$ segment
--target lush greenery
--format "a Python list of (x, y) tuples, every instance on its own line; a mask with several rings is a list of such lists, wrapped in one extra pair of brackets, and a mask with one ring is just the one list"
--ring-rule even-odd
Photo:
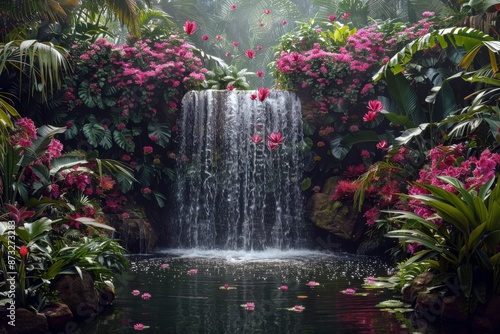
[[(401, 273), (431, 271), (437, 274), (436, 286), (458, 278), (470, 312), (491, 293), (499, 293), (499, 188), (497, 184), (500, 161), (498, 151), (500, 140), (498, 58), (497, 15), (500, 1), (470, 2), (446, 1), (445, 17), (425, 10), (412, 21), (374, 19), (365, 25), (377, 5), (389, 1), (316, 1), (318, 15), (304, 15), (303, 1), (281, 1), (283, 10), (271, 8), (266, 0), (259, 4), (203, 1), (201, 8), (216, 8), (220, 21), (203, 20), (191, 5), (179, 12), (180, 1), (163, 4), (170, 15), (137, 2), (90, 1), (54, 1), (54, 6), (22, 6), (19, 0), (0, 5), (0, 16), (7, 25), (0, 35), (0, 160), (2, 220), (15, 222), (0, 226), (2, 257), (0, 265), (6, 281), (7, 266), (14, 265), (19, 278), (16, 293), (21, 303), (41, 310), (45, 303), (57, 298), (47, 284), (61, 275), (89, 272), (100, 286), (126, 267), (125, 250), (109, 237), (110, 228), (104, 218), (104, 213), (125, 214), (127, 200), (165, 208), (174, 175), (176, 122), (183, 93), (191, 89), (248, 89), (254, 86), (296, 90), (311, 107), (303, 112), (307, 174), (302, 186), (308, 196), (320, 189), (327, 176), (342, 176), (331, 199), (356, 206), (365, 217), (368, 237), (388, 236), (402, 241), (391, 252), (402, 264)], [(251, 18), (242, 26), (249, 34), (240, 40), (234, 25), (242, 23), (236, 18), (248, 14)], [(9, 237), (13, 227), (17, 236), (13, 250)], [(126, 25), (129, 34), (121, 27), (112, 27), (117, 19)], [(425, 2), (411, 1), (412, 9)], [(276, 85), (270, 87), (273, 73)]]

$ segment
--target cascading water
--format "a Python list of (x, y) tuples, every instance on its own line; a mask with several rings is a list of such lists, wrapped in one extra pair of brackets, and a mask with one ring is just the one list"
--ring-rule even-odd
[[(302, 122), (300, 101), (293, 92), (272, 91), (264, 101), (249, 98), (253, 91), (215, 91), (208, 90), (187, 92), (182, 102), (183, 109), (179, 127), (180, 139), (177, 168), (178, 180), (177, 205), (173, 246), (184, 248), (261, 250), (270, 248), (285, 249), (295, 246), (301, 232), (302, 214), (302, 197), (299, 184), (302, 170), (299, 145), (302, 140)], [(269, 135), (280, 132), (286, 139), (273, 150), (267, 144)], [(250, 138), (257, 134), (263, 139), (256, 143)]]

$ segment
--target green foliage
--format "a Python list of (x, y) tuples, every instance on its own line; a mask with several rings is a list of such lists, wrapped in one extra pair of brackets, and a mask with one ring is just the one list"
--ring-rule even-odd
[(205, 72), (206, 82), (202, 83), (202, 87), (209, 89), (222, 90), (232, 86), (233, 89), (244, 90), (249, 90), (250, 86), (246, 80), (246, 76), (252, 76), (256, 74), (252, 72), (247, 72), (247, 69), (238, 69), (232, 65), (228, 66), (216, 67), (214, 70)]
[(500, 241), (500, 187), (494, 177), (477, 191), (465, 189), (462, 183), (453, 177), (437, 177), (449, 184), (453, 191), (449, 191), (436, 186), (424, 184), (418, 184), (431, 194), (413, 195), (407, 195), (408, 198), (420, 201), (436, 211), (436, 218), (442, 219), (442, 223), (438, 224), (432, 220), (426, 219), (411, 212), (391, 210), (387, 211), (393, 216), (389, 219), (397, 224), (402, 224), (402, 228), (390, 232), (386, 235), (391, 238), (398, 238), (403, 243), (417, 242), (424, 247), (406, 262), (403, 268), (415, 263), (426, 262), (429, 267), (437, 272), (442, 281), (451, 280), (457, 278), (467, 302), (467, 312), (474, 312), (473, 308), (476, 302), (485, 303), (485, 292), (499, 293), (500, 281), (499, 255), (497, 247)]

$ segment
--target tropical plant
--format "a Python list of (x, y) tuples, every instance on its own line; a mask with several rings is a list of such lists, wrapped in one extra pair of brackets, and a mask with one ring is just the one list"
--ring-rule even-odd
[[(457, 279), (463, 295), (466, 309), (469, 314), (473, 312), (478, 302), (484, 303), (488, 293), (498, 294), (500, 290), (500, 255), (498, 248), (500, 241), (500, 187), (495, 176), (478, 189), (474, 188), (466, 189), (463, 183), (454, 177), (436, 177), (443, 181), (449, 186), (450, 191), (437, 186), (419, 183), (418, 185), (429, 192), (429, 194), (402, 195), (409, 199), (419, 201), (434, 210), (436, 214), (427, 219), (413, 212), (392, 210), (387, 211), (392, 215), (390, 219), (395, 224), (402, 224), (402, 228), (391, 231), (386, 235), (391, 238), (399, 238), (403, 244), (417, 243), (423, 248), (407, 261), (405, 265), (424, 261), (439, 275), (433, 284), (440, 285), (446, 282), (453, 284), (453, 280)], [(442, 288), (446, 290), (446, 285)]]
[(229, 89), (227, 88), (242, 90), (247, 90), (251, 88), (246, 79), (246, 76), (252, 76), (256, 74), (252, 72), (247, 72), (247, 69), (243, 69), (239, 70), (234, 66), (230, 66), (216, 67), (213, 71), (209, 71), (205, 72), (206, 82), (202, 83), (201, 86), (208, 89)]

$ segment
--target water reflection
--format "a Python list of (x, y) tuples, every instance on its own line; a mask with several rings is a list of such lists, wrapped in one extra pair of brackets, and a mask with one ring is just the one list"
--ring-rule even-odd
[[(300, 252), (287, 254), (241, 253), (198, 253), (178, 251), (166, 251), (152, 256), (133, 258), (132, 270), (120, 278), (116, 285), (117, 297), (113, 317), (97, 324), (98, 329), (89, 329), (88, 333), (124, 333), (133, 331), (133, 325), (139, 323), (149, 326), (147, 333), (347, 333), (408, 333), (396, 319), (394, 315), (381, 311), (374, 307), (379, 301), (392, 298), (388, 291), (369, 291), (368, 296), (346, 295), (339, 292), (349, 287), (362, 292), (363, 278), (370, 276), (384, 276), (388, 266), (377, 258)], [(150, 293), (153, 297), (147, 301), (130, 293), (134, 289)], [(255, 303), (255, 311), (249, 311), (240, 305), (249, 302)], [(303, 312), (289, 311), (297, 304), (305, 307)], [(320, 286), (312, 287), (306, 286), (310, 279), (319, 282)], [(226, 283), (235, 288), (226, 290), (218, 288)], [(161, 263), (169, 263), (170, 269), (161, 269)], [(196, 275), (187, 274), (190, 269), (199, 269)], [(281, 291), (279, 285), (288, 285), (288, 290)]]

